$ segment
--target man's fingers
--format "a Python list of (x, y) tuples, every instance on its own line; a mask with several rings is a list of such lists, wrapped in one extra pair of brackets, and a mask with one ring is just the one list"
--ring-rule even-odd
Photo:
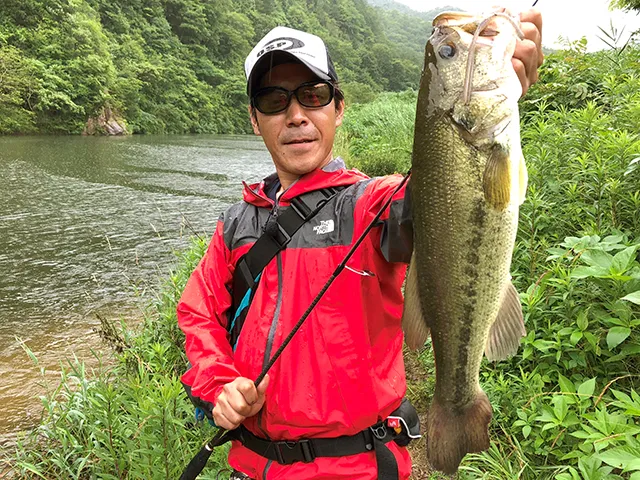
[(213, 418), (216, 425), (227, 430), (232, 430), (238, 427), (241, 422), (236, 423), (231, 421), (220, 411), (216, 411), (214, 410), (213, 414)]
[(526, 70), (524, 64), (518, 59), (512, 58), (513, 67), (517, 75), (519, 80), (522, 87), (522, 91), (521, 95), (525, 94), (529, 87), (529, 82), (527, 76)]
[(525, 38), (533, 41), (536, 45), (538, 49), (537, 53), (538, 67), (543, 64), (544, 56), (541, 43), (542, 39), (543, 24), (541, 12), (534, 8), (521, 13), (520, 17), (521, 25)]
[(533, 74), (537, 73), (538, 66), (538, 54), (537, 56), (538, 49), (537, 45), (531, 40), (525, 39), (525, 40), (518, 42), (514, 53), (514, 58), (520, 60), (523, 64), (529, 78), (533, 78)]
[(521, 23), (531, 23), (535, 25), (540, 34), (542, 34), (543, 23), (542, 19), (542, 15), (540, 11), (536, 8), (531, 8), (531, 9), (521, 12), (520, 19)]
[(539, 11), (534, 9), (524, 12), (520, 15), (521, 27), (524, 37), (522, 40), (517, 41), (512, 61), (514, 70), (515, 70), (522, 87), (522, 96), (526, 93), (531, 85), (537, 82), (538, 78), (538, 69), (542, 63), (544, 58), (541, 45), (542, 37), (542, 17)]
[(250, 392), (246, 393), (241, 392), (239, 389), (231, 389), (226, 395), (225, 399), (229, 406), (236, 412), (246, 417), (251, 414), (252, 407), (255, 401), (250, 403), (247, 401), (247, 397), (254, 397), (257, 401), (257, 392), (255, 392), (255, 388), (253, 388), (253, 393)]
[(244, 421), (246, 417), (240, 413), (230, 404), (226, 395), (220, 395), (217, 403), (214, 409), (214, 413), (217, 411), (219, 415), (223, 417), (222, 420), (225, 420), (235, 428)]
[(235, 385), (235, 387), (237, 390), (243, 397), (247, 405), (251, 405), (255, 404), (258, 399), (258, 393), (252, 381), (246, 378), (240, 378)]

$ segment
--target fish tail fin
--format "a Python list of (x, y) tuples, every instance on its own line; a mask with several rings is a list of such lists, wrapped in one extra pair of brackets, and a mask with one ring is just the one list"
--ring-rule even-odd
[(489, 448), (489, 441), (488, 426), (492, 417), (492, 409), (487, 396), (483, 391), (479, 390), (474, 400), (462, 409), (455, 411), (439, 401), (435, 395), (429, 410), (427, 424), (427, 456), (433, 468), (448, 474), (452, 474), (456, 472), (461, 461), (466, 454), (483, 451)]

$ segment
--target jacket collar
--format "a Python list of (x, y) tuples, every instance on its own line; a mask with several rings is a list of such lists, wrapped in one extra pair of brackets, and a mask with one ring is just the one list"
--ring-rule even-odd
[[(304, 193), (325, 188), (351, 185), (368, 178), (365, 174), (355, 169), (347, 169), (342, 158), (338, 157), (321, 169), (317, 169), (302, 176), (297, 180), (283, 193), (279, 199), (279, 203), (288, 205), (291, 199)], [(260, 182), (249, 185), (243, 182), (244, 187), (243, 196), (244, 201), (259, 207), (265, 207), (269, 208), (273, 205), (273, 201), (268, 198), (265, 193), (267, 187), (277, 180), (277, 174), (273, 173)]]

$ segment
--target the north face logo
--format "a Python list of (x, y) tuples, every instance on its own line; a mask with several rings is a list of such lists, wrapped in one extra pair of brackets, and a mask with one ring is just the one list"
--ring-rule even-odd
[(313, 230), (315, 232), (319, 235), (329, 233), (334, 231), (334, 221), (332, 220), (328, 220), (324, 221), (324, 220), (320, 222), (320, 225), (314, 227)]

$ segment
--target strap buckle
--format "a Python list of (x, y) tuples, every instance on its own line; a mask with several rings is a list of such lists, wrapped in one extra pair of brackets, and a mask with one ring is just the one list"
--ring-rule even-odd
[(386, 439), (388, 431), (386, 426), (384, 422), (380, 422), (370, 427), (370, 429), (375, 437), (376, 438), (381, 441), (386, 441)]
[(308, 438), (294, 442), (290, 441), (283, 441), (273, 442), (275, 450), (277, 462), (283, 465), (289, 465), (298, 462), (310, 463), (314, 461), (316, 457), (312, 444)]
[[(276, 222), (280, 235), (277, 235), (272, 236), (273, 239), (276, 244), (282, 249), (291, 241), (291, 237), (284, 228), (279, 222)], [(281, 242), (281, 239), (280, 234), (281, 235), (285, 238)]]

